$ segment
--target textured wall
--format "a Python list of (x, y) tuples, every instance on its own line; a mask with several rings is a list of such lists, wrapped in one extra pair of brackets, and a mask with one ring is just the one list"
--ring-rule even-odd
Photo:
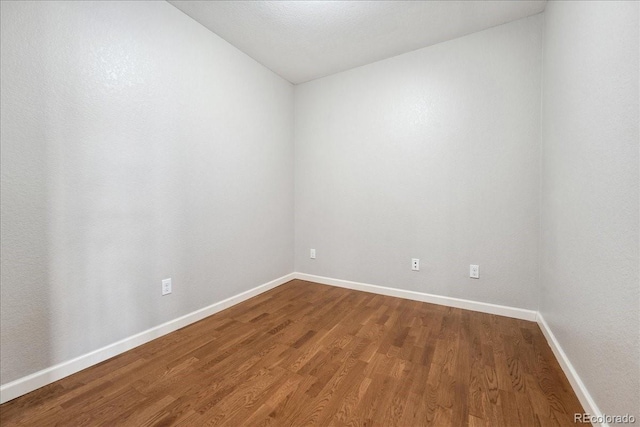
[[(542, 39), (542, 15), (538, 15), (297, 86), (295, 94), (296, 271), (524, 308), (537, 309), (538, 296), (539, 180), (539, 134)], [(468, 279), (471, 264), (480, 264), (480, 280)], [(410, 272), (410, 258), (421, 258), (421, 272)], [(309, 248), (317, 248), (317, 259), (309, 260)]]
[(541, 275), (541, 312), (601, 410), (608, 414), (633, 414), (640, 417), (640, 336), (639, 223), (639, 37), (639, 2), (549, 2), (545, 14), (546, 21), (544, 54), (542, 206)]
[[(1, 141), (2, 199), (1, 375), (3, 383), (96, 349), (291, 272), (293, 244), (293, 87), (165, 2), (2, 2), (1, 44), (2, 76)], [(173, 295), (160, 297), (160, 280), (173, 277)]]

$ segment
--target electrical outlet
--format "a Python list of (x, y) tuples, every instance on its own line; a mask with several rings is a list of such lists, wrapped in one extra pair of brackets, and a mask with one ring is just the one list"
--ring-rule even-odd
[(479, 278), (479, 265), (470, 265), (470, 278), (480, 279)]
[(419, 264), (420, 260), (415, 258), (414, 257), (411, 261), (411, 270), (414, 271), (419, 271)]
[(310, 249), (310, 258), (312, 259), (316, 259), (316, 250), (314, 249)]
[(162, 296), (167, 295), (172, 293), (172, 278), (162, 279)]

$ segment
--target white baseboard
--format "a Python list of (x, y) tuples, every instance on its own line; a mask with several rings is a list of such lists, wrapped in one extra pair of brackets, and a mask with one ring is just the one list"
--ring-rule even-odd
[(0, 403), (6, 402), (115, 356), (209, 316), (285, 283), (294, 279), (304, 280), (334, 286), (441, 305), (538, 322), (542, 331), (586, 412), (601, 417), (601, 413), (558, 342), (541, 315), (536, 311), (468, 300), (380, 286), (295, 272), (281, 277), (221, 301), (99, 349), (0, 386)]
[(162, 336), (195, 322), (269, 290), (294, 279), (295, 275), (291, 273), (221, 301), (142, 332), (86, 354), (42, 370), (0, 386), (0, 404), (8, 401), (82, 370)]
[[(602, 417), (602, 413), (589, 393), (586, 387), (579, 376), (551, 330), (539, 311), (537, 317), (537, 322), (555, 356), (578, 398), (585, 412), (597, 417)], [(604, 427), (608, 427), (609, 423), (598, 424)]]
[(531, 321), (536, 321), (537, 312), (533, 310), (523, 309), (450, 297), (443, 296), (375, 285), (319, 276), (296, 272), (294, 274), (296, 279), (304, 280), (329, 285), (350, 289), (396, 297), (430, 303), (469, 310), (521, 319)]

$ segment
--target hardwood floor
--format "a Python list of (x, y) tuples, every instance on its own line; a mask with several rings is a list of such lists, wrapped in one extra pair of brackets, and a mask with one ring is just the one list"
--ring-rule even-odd
[(357, 425), (375, 426), (470, 425), (508, 426), (573, 425), (573, 413), (584, 412), (536, 323), (295, 280), (175, 332), (0, 406), (0, 425), (108, 425), (200, 426), (205, 425), (248, 426)]

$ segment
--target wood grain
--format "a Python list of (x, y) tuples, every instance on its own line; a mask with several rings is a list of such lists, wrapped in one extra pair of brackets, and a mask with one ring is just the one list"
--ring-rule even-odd
[(573, 425), (573, 414), (584, 412), (536, 323), (295, 280), (217, 314), (0, 406), (1, 426), (105, 425), (158, 426), (224, 425), (279, 426), (327, 425), (338, 426), (458, 426)]

